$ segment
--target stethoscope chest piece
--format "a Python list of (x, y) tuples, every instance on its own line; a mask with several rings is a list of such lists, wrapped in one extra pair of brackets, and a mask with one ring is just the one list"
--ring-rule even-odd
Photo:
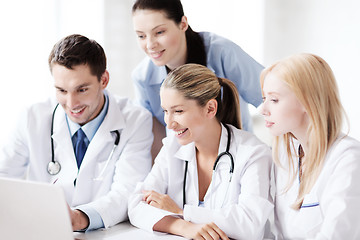
[[(47, 170), (50, 175), (57, 175), (60, 171), (61, 170), (61, 166), (59, 162), (55, 160), (54, 146), (54, 142), (52, 137), (53, 133), (54, 120), (55, 112), (59, 105), (58, 103), (53, 111), (52, 116), (51, 129), (50, 133), (51, 139), (51, 161), (48, 163)], [(106, 163), (99, 177), (93, 179), (96, 180), (102, 180), (105, 173), (105, 171), (108, 165), (110, 160), (112, 159), (114, 152), (116, 148), (119, 144), (120, 138), (120, 134), (119, 130), (114, 130), (116, 131), (111, 131), (116, 134), (115, 143), (114, 141), (114, 146)]]
[(48, 165), (47, 170), (50, 175), (55, 175), (59, 173), (61, 169), (61, 166), (58, 161), (52, 161), (48, 163)]

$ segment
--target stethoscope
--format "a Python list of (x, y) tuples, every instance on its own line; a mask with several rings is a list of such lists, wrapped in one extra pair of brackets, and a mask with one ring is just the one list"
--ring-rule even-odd
[[(227, 142), (226, 151), (219, 154), (216, 159), (214, 163), (212, 177), (212, 184), (214, 184), (214, 178), (216, 174), (216, 172), (217, 166), (222, 156), (227, 156), (231, 159), (230, 160), (229, 180), (225, 196), (224, 195), (224, 199), (226, 195), (230, 184), (231, 182), (234, 169), (234, 162), (232, 154), (229, 152), (231, 140), (231, 132), (229, 127), (225, 124), (224, 125), (225, 129), (226, 128), (228, 136)], [(185, 161), (184, 179), (183, 182), (183, 206), (185, 205), (186, 201), (186, 195), (185, 191), (186, 185), (186, 181), (188, 165), (188, 161)]]
[[(57, 175), (61, 170), (61, 166), (59, 162), (55, 160), (54, 148), (53, 137), (52, 139), (53, 132), (54, 118), (56, 110), (59, 105), (60, 104), (57, 104), (54, 109), (52, 114), (51, 131), (51, 149), (52, 157), (50, 162), (48, 163), (47, 170), (50, 175)], [(102, 180), (103, 176), (108, 165), (113, 156), (114, 152), (118, 145), (120, 140), (120, 134), (118, 130), (116, 130), (111, 132), (116, 134), (114, 145), (104, 167), (101, 172), (97, 178), (94, 178), (94, 180)]]

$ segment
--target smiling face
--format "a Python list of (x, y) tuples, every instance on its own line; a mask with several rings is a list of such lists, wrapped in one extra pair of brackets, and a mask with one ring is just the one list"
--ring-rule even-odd
[(138, 37), (139, 45), (151, 59), (156, 66), (163, 66), (165, 65), (171, 69), (173, 69), (185, 63), (186, 61), (187, 52), (185, 32), (189, 26), (185, 17), (183, 17), (181, 23), (177, 24), (172, 20), (168, 19), (164, 13), (160, 11), (146, 10), (136, 10), (133, 15), (133, 21), (134, 29)]
[(195, 142), (201, 141), (204, 131), (207, 131), (207, 123), (209, 119), (207, 116), (207, 107), (200, 107), (195, 100), (190, 100), (185, 98), (176, 90), (169, 88), (161, 88), (160, 94), (161, 100), (161, 105), (164, 111), (164, 120), (168, 128), (174, 131), (179, 143), (182, 145), (185, 145), (191, 142)]
[(109, 76), (106, 70), (99, 81), (97, 76), (91, 74), (90, 69), (87, 65), (78, 65), (73, 67), (72, 70), (58, 64), (54, 64), (52, 68), (52, 73), (55, 84), (57, 101), (61, 104), (67, 115), (73, 122), (83, 125), (95, 118), (100, 112), (104, 104), (104, 95), (103, 91), (106, 87), (109, 80)]
[(265, 119), (265, 125), (269, 128), (272, 135), (279, 136), (289, 132), (296, 136), (305, 136), (306, 134), (309, 123), (308, 116), (305, 109), (294, 93), (285, 82), (274, 73), (270, 73), (264, 78), (263, 91), (263, 98), (264, 100), (262, 108), (262, 113)]

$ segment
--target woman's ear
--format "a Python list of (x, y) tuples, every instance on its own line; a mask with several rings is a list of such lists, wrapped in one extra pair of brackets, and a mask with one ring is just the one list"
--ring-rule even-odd
[(180, 23), (180, 29), (185, 32), (188, 28), (189, 25), (188, 24), (187, 17), (185, 16), (183, 16)]
[(218, 104), (216, 100), (214, 99), (212, 99), (208, 101), (206, 105), (206, 115), (210, 118), (212, 118), (216, 116)]

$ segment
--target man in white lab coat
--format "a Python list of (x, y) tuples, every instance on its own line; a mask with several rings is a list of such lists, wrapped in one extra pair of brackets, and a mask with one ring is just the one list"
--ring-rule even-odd
[(127, 197), (135, 187), (137, 182), (143, 180), (151, 168), (151, 159), (150, 150), (153, 138), (152, 133), (152, 118), (150, 113), (141, 107), (134, 105), (127, 99), (115, 97), (105, 89), (109, 81), (109, 74), (106, 68), (106, 58), (103, 48), (96, 42), (80, 35), (70, 35), (57, 42), (49, 55), (49, 66), (54, 79), (54, 85), (56, 89), (56, 99), (32, 105), (23, 114), (14, 133), (12, 133), (7, 145), (2, 150), (0, 154), (0, 176), (20, 178), (25, 177), (30, 180), (51, 183), (61, 186), (64, 190), (74, 230), (88, 230), (111, 226), (127, 219)]

